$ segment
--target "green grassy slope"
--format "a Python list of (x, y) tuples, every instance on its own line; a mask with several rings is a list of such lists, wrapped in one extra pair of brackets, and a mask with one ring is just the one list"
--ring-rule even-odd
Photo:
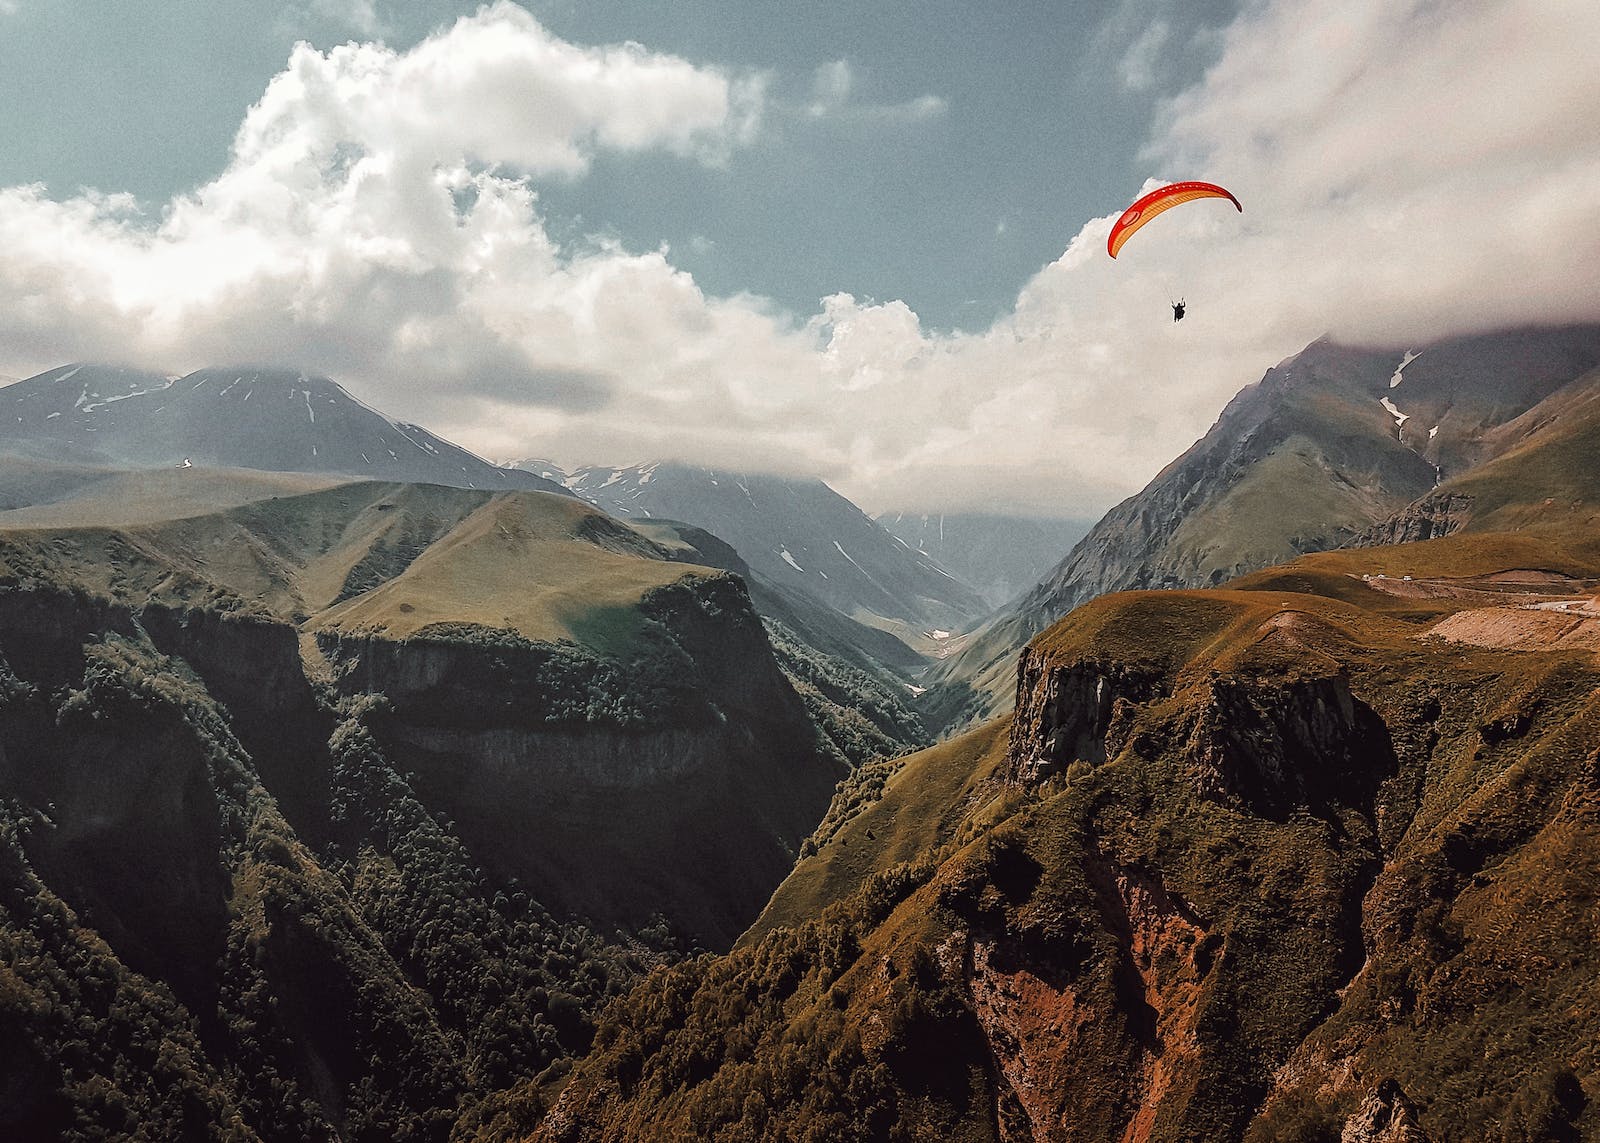
[(797, 926), (821, 914), (831, 904), (851, 896), (868, 879), (900, 863), (921, 859), (969, 839), (967, 835), (1006, 805), (1005, 791), (999, 780), (1010, 719), (1002, 718), (961, 736), (896, 761), (873, 787), (861, 790), (852, 804), (850, 783), (846, 783), (817, 835), (812, 853), (800, 860), (739, 944), (750, 945), (776, 928)]
[(1476, 532), (1500, 532), (1526, 528), (1569, 530), (1591, 524), (1600, 512), (1600, 421), (1600, 374), (1590, 374), (1588, 387), (1560, 402), (1551, 401), (1531, 411), (1526, 422), (1507, 426), (1518, 435), (1527, 434), (1490, 462), (1441, 488), (1471, 496), (1474, 502), (1469, 528)]
[(545, 641), (568, 639), (606, 650), (627, 643), (634, 608), (645, 593), (693, 573), (711, 574), (709, 570), (663, 560), (651, 543), (584, 504), (535, 492), (495, 496), (424, 550), (395, 577), (317, 616), (312, 629), (372, 630), (402, 639), (438, 622), (466, 622), (513, 631), (529, 639)]
[(291, 496), (278, 496), (207, 514), (118, 527), (0, 527), (0, 544), (17, 564), (129, 601), (152, 599), (175, 603), (218, 601), (299, 622), (312, 620), (309, 629), (358, 629), (403, 638), (438, 622), (474, 623), (514, 630), (532, 639), (585, 639), (604, 646), (627, 621), (621, 618), (648, 590), (709, 569), (666, 561), (654, 544), (579, 501), (535, 492), (490, 493), (425, 485), (357, 483)]

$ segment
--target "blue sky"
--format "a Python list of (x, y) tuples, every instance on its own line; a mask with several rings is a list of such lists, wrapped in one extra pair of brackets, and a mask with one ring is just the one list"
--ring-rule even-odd
[[(542, 455), (567, 464), (665, 458), (820, 475), (871, 509), (994, 507), (1082, 516), (1134, 491), (1209, 425), (1230, 395), (1321, 334), (1401, 350), (1437, 337), (1510, 324), (1600, 319), (1592, 270), (1600, 260), (1600, 76), (1585, 48), (1600, 40), (1600, 7), (1587, 0), (1249, 0), (1244, 4), (1147, 0), (1042, 5), (678, 3), (401, 4), (382, 0), (300, 0), (286, 4), (0, 0), (0, 375), (21, 376), (73, 359), (114, 359), (174, 372), (229, 361), (275, 361), (330, 373), (365, 399), (494, 457)], [(1109, 224), (1143, 187), (1182, 177), (1221, 181), (1241, 197), (1245, 213), (1188, 206), (1147, 227), (1114, 263), (1103, 252)], [(1190, 317), (1174, 328), (1166, 302), (1182, 295)]]
[[(1147, 173), (1137, 159), (1156, 105), (1197, 80), (1234, 8), (1233, 0), (1127, 6), (1113, 1), (982, 6), (948, 0), (816, 4), (690, 0), (679, 4), (534, 2), (525, 6), (554, 34), (581, 45), (632, 41), (693, 61), (766, 76), (768, 97), (762, 134), (715, 167), (656, 153), (598, 154), (586, 178), (541, 181), (539, 194), (552, 230), (567, 237), (608, 233), (634, 249), (671, 248), (673, 259), (712, 293), (754, 292), (805, 314), (831, 292), (906, 301), (930, 328), (983, 328), (1011, 305), (1024, 281), (1059, 254), (1073, 226), (1135, 190)], [(151, 205), (200, 186), (224, 167), (237, 126), (300, 39), (323, 49), (372, 35), (403, 51), (478, 3), (346, 3), (270, 5), (163, 0), (75, 3), (58, 0), (14, 0), (0, 56), (0, 185), (44, 181), (57, 196), (85, 187), (130, 192)]]

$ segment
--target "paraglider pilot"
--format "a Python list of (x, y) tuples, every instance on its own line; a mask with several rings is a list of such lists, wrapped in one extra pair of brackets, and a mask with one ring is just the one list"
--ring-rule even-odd
[[(1142, 196), (1127, 208), (1110, 230), (1107, 241), (1107, 252), (1113, 260), (1129, 237), (1151, 220), (1174, 206), (1200, 199), (1219, 198), (1230, 202), (1242, 213), (1242, 206), (1237, 198), (1227, 189), (1212, 183), (1196, 181), (1183, 181), (1161, 187)], [(1175, 323), (1184, 319), (1186, 307), (1184, 300), (1170, 301)]]

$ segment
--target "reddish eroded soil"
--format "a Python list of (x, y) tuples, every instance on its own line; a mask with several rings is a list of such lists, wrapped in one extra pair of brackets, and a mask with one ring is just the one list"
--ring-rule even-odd
[(1197, 962), (1197, 952), (1206, 930), (1157, 883), (1131, 870), (1115, 870), (1115, 886), (1128, 923), (1129, 956), (1144, 991), (1143, 1000), (1154, 1017), (1154, 1044), (1147, 1045), (1141, 1060), (1141, 1100), (1122, 1137), (1122, 1143), (1144, 1143), (1149, 1138), (1158, 1110), (1170, 1095), (1184, 1088), (1185, 1072), (1191, 1072), (1200, 1052), (1194, 1033), (1203, 968)]
[(1142, 1143), (1149, 1138), (1161, 1106), (1171, 1097), (1180, 1102), (1199, 1054), (1194, 1028), (1203, 970), (1198, 952), (1206, 930), (1158, 883), (1136, 871), (1099, 860), (1089, 872), (1123, 952), (1128, 997), (1139, 1011), (1130, 1013), (1087, 1002), (1067, 981), (1057, 984), (992, 940), (973, 939), (968, 982), (974, 1009), (1004, 1081), (1025, 1114), (1025, 1124), (1000, 1118), (1003, 1143), (1060, 1143), (1082, 1137), (1081, 1109), (1073, 1095), (1082, 1079), (1103, 1074), (1106, 1063), (1096, 1045), (1092, 1025), (1108, 1021), (1142, 1027), (1146, 1032), (1134, 1066), (1126, 1071), (1124, 1105), (1134, 1109), (1120, 1138), (1122, 1143)]
[(1385, 576), (1361, 576), (1370, 589), (1400, 598), (1459, 601), (1473, 606), (1445, 617), (1428, 630), (1425, 635), (1467, 645), (1514, 650), (1600, 650), (1600, 597), (1594, 597), (1595, 583), (1559, 573), (1532, 569), (1513, 569), (1476, 577), (1420, 578)]
[(1578, 595), (1591, 594), (1597, 589), (1594, 583), (1556, 572), (1534, 569), (1511, 569), (1480, 576), (1416, 578), (1403, 576), (1363, 575), (1359, 577), (1370, 589), (1397, 597), (1420, 599), (1448, 599), (1486, 603), (1517, 604), (1569, 599)]
[(1004, 1119), (1001, 1124), (1003, 1143), (1035, 1143), (1062, 1138), (1062, 1098), (1069, 1089), (1061, 1080), (1085, 1070), (1080, 1033), (1096, 1013), (1081, 1003), (1070, 985), (1059, 987), (999, 950), (993, 940), (973, 939), (969, 987), (975, 1013), (985, 1033), (1002, 1076), (1026, 1114), (1028, 1134), (1007, 1131)]
[(1547, 604), (1517, 608), (1504, 607), (1471, 609), (1453, 614), (1432, 627), (1427, 636), (1469, 645), (1516, 650), (1600, 650), (1600, 609), (1592, 599), (1558, 607)]

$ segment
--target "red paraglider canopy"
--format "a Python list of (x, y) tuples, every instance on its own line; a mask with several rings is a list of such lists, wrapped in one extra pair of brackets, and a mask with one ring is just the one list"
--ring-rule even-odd
[(1141, 197), (1126, 210), (1112, 228), (1108, 240), (1108, 253), (1113, 259), (1131, 235), (1156, 216), (1177, 205), (1202, 198), (1226, 198), (1242, 213), (1242, 206), (1234, 195), (1221, 186), (1201, 181), (1185, 181), (1164, 186)]

